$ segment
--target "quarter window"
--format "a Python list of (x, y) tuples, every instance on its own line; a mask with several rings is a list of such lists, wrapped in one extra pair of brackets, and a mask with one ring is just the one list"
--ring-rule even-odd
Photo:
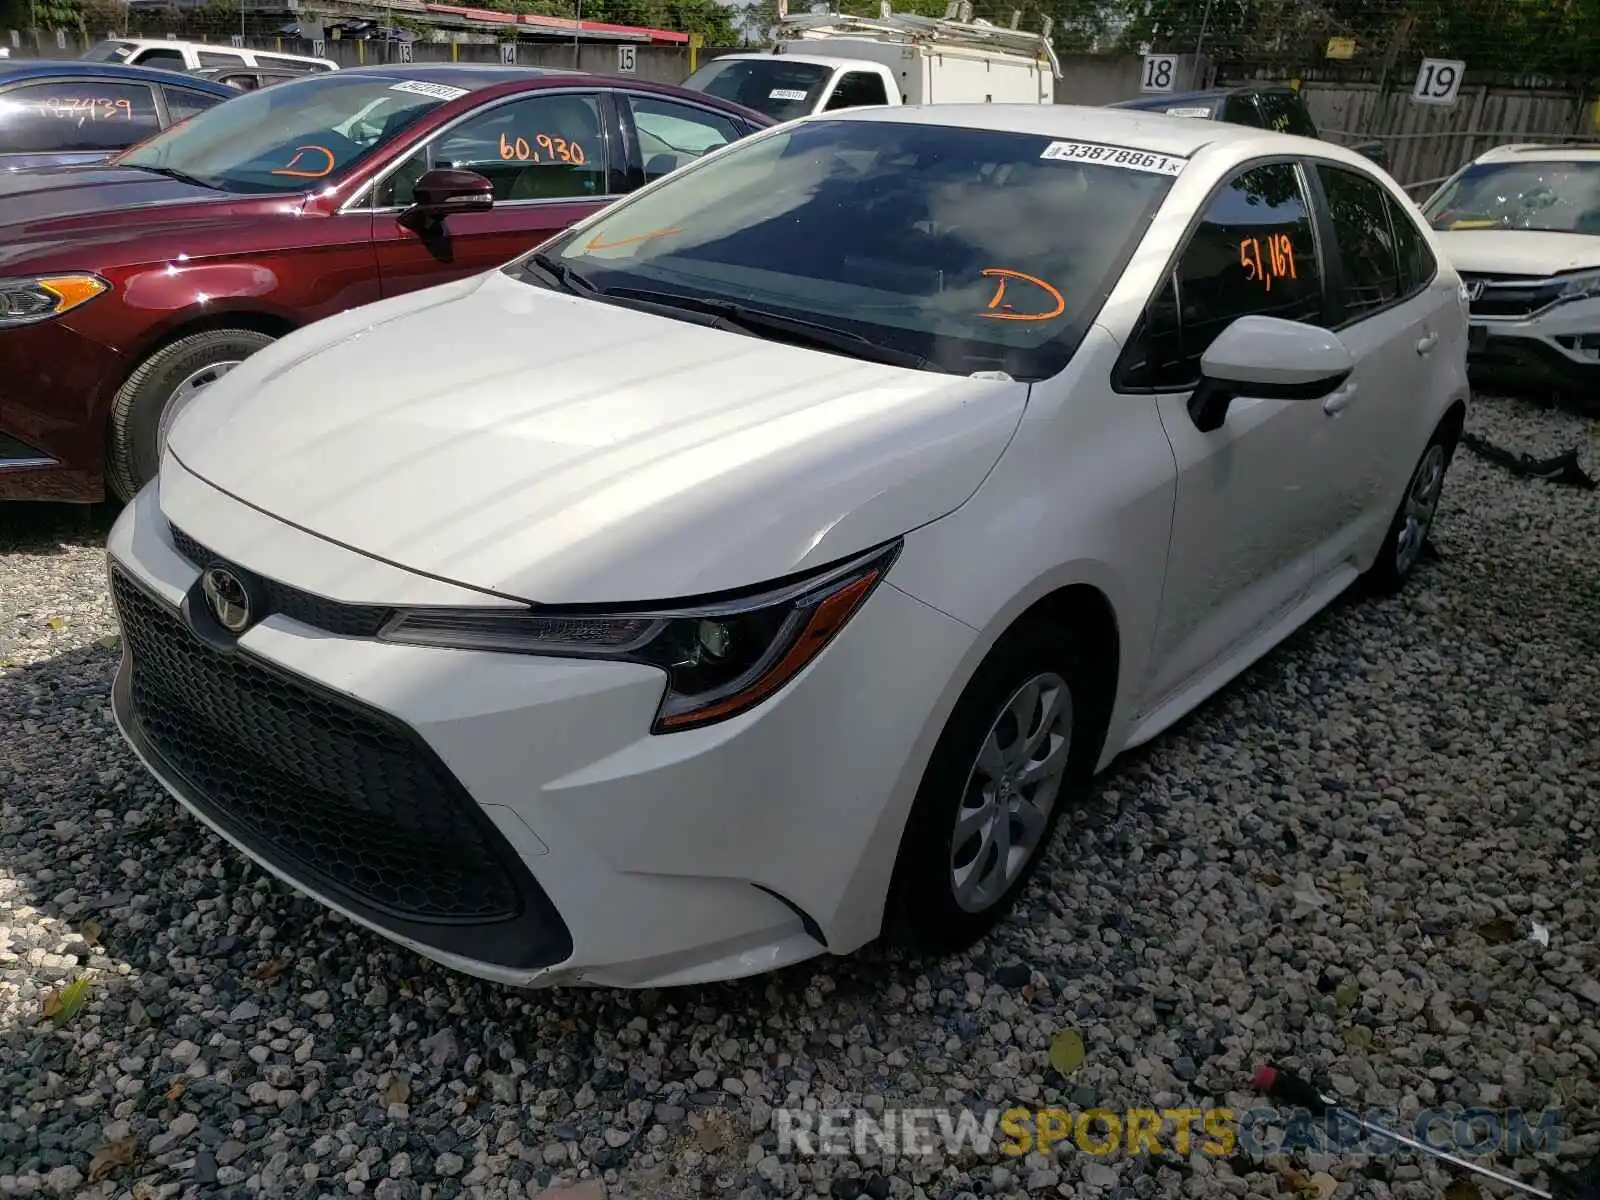
[(1128, 387), (1180, 391), (1199, 382), (1201, 356), (1222, 330), (1243, 315), (1264, 315), (1316, 324), (1323, 321), (1322, 284), (1309, 209), (1296, 168), (1290, 163), (1272, 163), (1244, 171), (1214, 196), (1172, 273), (1147, 310), (1124, 361), (1123, 381)]
[(501, 105), (466, 120), (441, 134), (427, 149), (414, 156), (390, 178), (378, 205), (411, 204), (410, 187), (426, 168), (421, 157), (431, 151), (431, 166), (472, 170), (492, 180), (496, 201), (590, 198), (605, 193), (605, 147), (596, 99), (592, 94), (539, 95)]
[(638, 138), (647, 183), (709, 152), (738, 139), (739, 131), (731, 120), (705, 110), (652, 97), (629, 96), (627, 100)]
[(80, 82), (61, 81), (17, 87), (0, 96), (0, 150), (11, 152), (97, 152), (123, 149), (157, 132), (160, 128), (152, 91), (148, 86), (86, 79)]
[(1346, 321), (1357, 321), (1394, 303), (1403, 292), (1393, 232), (1390, 225), (1387, 190), (1366, 175), (1325, 164), (1317, 164), (1317, 172), (1328, 202), (1341, 268), (1338, 298)]

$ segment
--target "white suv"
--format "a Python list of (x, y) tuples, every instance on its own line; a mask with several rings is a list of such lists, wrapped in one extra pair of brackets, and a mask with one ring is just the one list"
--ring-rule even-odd
[(283, 53), (271, 53), (214, 44), (172, 40), (128, 39), (108, 39), (97, 43), (80, 57), (85, 60), (147, 66), (179, 71), (192, 71), (209, 68), (266, 67), (312, 73), (338, 70), (338, 64), (330, 59)]
[(1446, 181), (1423, 208), (1462, 279), (1471, 314), (1470, 366), (1475, 376), (1546, 384), (1562, 390), (1589, 391), (1600, 378), (1600, 149), (1547, 145), (1509, 145), (1488, 151)]

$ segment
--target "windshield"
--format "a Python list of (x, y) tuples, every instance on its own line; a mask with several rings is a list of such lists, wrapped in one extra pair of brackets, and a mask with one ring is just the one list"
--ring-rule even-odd
[(96, 43), (80, 56), (80, 60), (100, 62), (124, 62), (130, 57), (136, 48), (133, 43), (108, 40), (103, 40)]
[(624, 302), (629, 291), (727, 304), (829, 327), (880, 350), (927, 360), (928, 368), (963, 374), (998, 370), (1028, 381), (1055, 375), (1072, 356), (1184, 160), (1021, 133), (866, 120), (812, 120), (735, 145), (668, 177), (660, 186), (618, 203), (599, 221), (545, 246), (545, 258)]
[(780, 57), (754, 59), (722, 59), (713, 61), (692, 74), (684, 83), (684, 87), (734, 102), (782, 121), (806, 115), (814, 110), (833, 72), (831, 68), (819, 64), (788, 61)]
[(172, 172), (218, 190), (253, 194), (298, 192), (333, 179), (381, 146), (394, 139), (432, 109), (465, 93), (464, 89), (433, 82), (408, 81), (373, 75), (340, 72), (301, 78), (242, 94), (154, 137), (115, 159), (116, 164)]
[(1474, 164), (1445, 186), (1429, 204), (1425, 215), (1434, 229), (1444, 231), (1483, 229), (1515, 229), (1600, 234), (1600, 161), (1527, 161)]

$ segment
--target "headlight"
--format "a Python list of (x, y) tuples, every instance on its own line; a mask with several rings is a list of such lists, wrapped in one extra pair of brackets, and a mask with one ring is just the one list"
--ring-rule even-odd
[(844, 564), (746, 596), (671, 609), (641, 609), (637, 611), (411, 609), (397, 612), (377, 635), (381, 640), (410, 644), (555, 656), (600, 658), (649, 664), (667, 672), (667, 688), (651, 732), (673, 732), (726, 720), (762, 703), (802, 670), (836, 636), (885, 575), (901, 547), (898, 540)]
[(110, 284), (94, 274), (64, 274), (23, 278), (0, 279), (0, 328), (32, 324), (65, 314), (109, 290)]
[(1600, 271), (1583, 271), (1564, 277), (1565, 286), (1558, 299), (1564, 302), (1588, 298), (1600, 294)]

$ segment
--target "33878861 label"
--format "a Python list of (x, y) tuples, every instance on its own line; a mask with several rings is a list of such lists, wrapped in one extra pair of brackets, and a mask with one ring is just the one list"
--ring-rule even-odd
[(1188, 162), (1184, 158), (1128, 147), (1083, 142), (1053, 141), (1046, 146), (1039, 157), (1046, 160), (1077, 162), (1135, 170), (1171, 176), (1177, 176)]

